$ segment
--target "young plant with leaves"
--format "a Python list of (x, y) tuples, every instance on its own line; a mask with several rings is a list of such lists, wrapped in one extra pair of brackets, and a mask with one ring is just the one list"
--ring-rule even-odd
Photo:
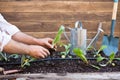
[(99, 67), (92, 64), (88, 62), (88, 61), (85, 55), (84, 56), (84, 52), (79, 48), (74, 48), (73, 51), (76, 55), (77, 56), (85, 63), (88, 65), (89, 65), (99, 70), (100, 68)]
[(10, 58), (15, 58), (15, 59), (19, 58), (19, 55), (17, 54), (6, 55), (8, 54), (4, 52), (0, 52), (0, 61), (5, 60), (5, 61), (9, 61)]
[(99, 50), (96, 52), (95, 53), (94, 57), (98, 58), (97, 59), (97, 62), (100, 62), (104, 60), (105, 59), (107, 58), (101, 56), (100, 52), (104, 50), (104, 49), (108, 47), (104, 45), (102, 46), (101, 46)]
[[(104, 46), (100, 46), (102, 47), (96, 52), (97, 61), (99, 64), (99, 65), (103, 67), (109, 65), (107, 64), (112, 64), (110, 65), (115, 66), (115, 62), (114, 64), (113, 61), (115, 58), (115, 54), (116, 53), (112, 52), (109, 57), (102, 57), (100, 53), (99, 55), (100, 51), (101, 51), (105, 49), (106, 48), (108, 47), (106, 46), (102, 45)], [(99, 63), (104, 60), (107, 60), (107, 62), (103, 64), (104, 63)]]
[(62, 24), (61, 26), (58, 31), (58, 32), (53, 41), (52, 44), (54, 46), (60, 43), (61, 38), (61, 34), (64, 32), (65, 28)]
[[(108, 58), (105, 58), (102, 60), (106, 59), (108, 61), (105, 63), (99, 63), (100, 66), (104, 67), (108, 65), (108, 64), (112, 64), (110, 65), (115, 66), (115, 63), (114, 65), (113, 61), (115, 58), (115, 54), (112, 52)], [(98, 61), (101, 62), (103, 60)]]
[(3, 52), (0, 52), (0, 61), (4, 60), (7, 61), (8, 61), (7, 54)]
[[(67, 44), (66, 46), (65, 44), (63, 45), (65, 49), (66, 50), (60, 53), (62, 58), (66, 58), (66, 57), (70, 51), (71, 44)], [(69, 56), (70, 58), (72, 57), (70, 56)]]
[(26, 66), (30, 66), (30, 62), (32, 62), (36, 60), (36, 59), (30, 56), (26, 55), (22, 55), (21, 60), (21, 67), (24, 68)]

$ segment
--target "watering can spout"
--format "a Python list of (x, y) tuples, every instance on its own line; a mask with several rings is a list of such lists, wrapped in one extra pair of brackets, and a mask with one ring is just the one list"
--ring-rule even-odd
[(100, 33), (100, 32), (104, 32), (102, 28), (102, 23), (99, 23), (98, 29), (97, 33), (94, 37), (90, 42), (86, 49), (87, 50), (94, 42), (95, 41), (96, 41)]

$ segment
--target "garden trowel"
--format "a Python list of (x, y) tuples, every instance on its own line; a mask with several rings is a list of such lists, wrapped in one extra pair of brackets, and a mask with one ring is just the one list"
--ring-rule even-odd
[(104, 45), (108, 47), (103, 50), (103, 51), (106, 56), (111, 56), (109, 55), (113, 52), (116, 54), (118, 50), (119, 42), (119, 38), (118, 37), (114, 37), (114, 29), (116, 21), (116, 17), (118, 4), (119, 0), (114, 0), (113, 12), (112, 17), (111, 26), (110, 35), (109, 36), (105, 35), (103, 37), (102, 45)]

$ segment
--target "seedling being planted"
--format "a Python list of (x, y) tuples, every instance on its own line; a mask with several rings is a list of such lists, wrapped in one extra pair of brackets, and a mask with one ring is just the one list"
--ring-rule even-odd
[(65, 28), (62, 24), (61, 27), (59, 29), (57, 34), (54, 39), (52, 43), (53, 46), (57, 46), (55, 45), (60, 44), (61, 36), (62, 33), (64, 32)]

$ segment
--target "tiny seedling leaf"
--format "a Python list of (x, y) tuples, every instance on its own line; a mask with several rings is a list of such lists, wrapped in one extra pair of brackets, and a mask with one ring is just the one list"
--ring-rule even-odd
[(8, 57), (10, 58), (15, 58), (15, 59), (19, 58), (19, 55), (17, 54), (13, 54)]
[(97, 62), (99, 62), (105, 59), (104, 57), (100, 56), (98, 57), (97, 58)]
[(84, 53), (81, 49), (77, 48), (74, 48), (73, 51), (79, 58), (80, 56), (80, 59), (83, 59), (81, 60), (87, 64), (88, 64), (88, 61), (84, 54)]
[(99, 67), (95, 65), (92, 64), (90, 65), (98, 70), (100, 70), (100, 67)]
[(104, 45), (103, 44), (97, 52), (97, 54), (101, 51), (105, 49), (106, 48), (108, 47)]
[(101, 52), (103, 50), (108, 47), (104, 45), (102, 45), (100, 49)]
[(107, 58), (100, 56), (102, 55), (98, 53), (97, 55), (96, 53), (97, 58), (97, 62), (100, 62), (104, 60), (105, 59)]
[(115, 54), (116, 53), (112, 52), (109, 57), (109, 62), (112, 63), (112, 62), (115, 57)]
[(115, 58), (113, 59), (120, 60), (120, 58)]

